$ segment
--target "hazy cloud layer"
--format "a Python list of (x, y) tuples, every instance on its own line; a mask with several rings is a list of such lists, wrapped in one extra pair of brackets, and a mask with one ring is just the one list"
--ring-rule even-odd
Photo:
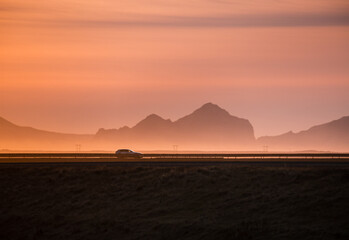
[(86, 27), (164, 27), (284, 27), (329, 26), (349, 26), (349, 14), (338, 14), (334, 15), (324, 14), (314, 14), (310, 15), (300, 14), (294, 14), (292, 15), (262, 15), (240, 16), (234, 15), (230, 16), (216, 17), (207, 16), (203, 17), (164, 16), (146, 16), (136, 19), (128, 21), (118, 20), (70, 20), (48, 21), (43, 24), (51, 24), (59, 26)]
[(128, 1), (81, 1), (77, 0), (67, 1), (59, 1), (55, 0), (45, 1), (1, 0), (0, 10), (1, 14), (0, 21), (30, 24), (48, 24), (52, 26), (77, 27), (158, 27), (267, 27), (300, 26), (349, 26), (349, 2), (342, 0), (311, 0), (305, 1), (297, 0), (279, 1), (269, 0), (253, 1), (237, 0), (204, 0), (198, 1), (194, 0), (188, 1), (160, 0), (142, 1), (138, 0)]

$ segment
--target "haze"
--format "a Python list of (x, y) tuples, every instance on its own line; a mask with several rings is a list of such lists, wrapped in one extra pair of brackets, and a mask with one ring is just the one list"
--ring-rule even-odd
[(252, 122), (256, 136), (279, 134), (290, 130), (297, 131), (321, 123), (349, 115), (349, 2), (345, 0), (289, 0), (285, 1), (263, 0), (227, 0), (223, 1), (195, 0), (188, 1), (168, 0), (120, 0), (116, 1), (42, 0), (38, 1), (18, 0), (0, 0), (0, 116), (18, 124), (54, 131), (78, 133), (95, 133), (100, 128), (117, 128), (125, 125), (132, 126), (147, 115), (153, 113), (175, 120), (197, 108), (206, 102), (215, 102), (234, 115), (248, 119)]

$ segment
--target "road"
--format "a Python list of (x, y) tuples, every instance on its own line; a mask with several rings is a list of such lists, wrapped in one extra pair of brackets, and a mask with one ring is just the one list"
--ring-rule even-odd
[(273, 166), (344, 166), (349, 167), (349, 153), (240, 153), (190, 154), (144, 154), (143, 159), (118, 159), (113, 153), (0, 153), (0, 164), (3, 165), (46, 165), (72, 165), (76, 166), (83, 165), (93, 166), (98, 165), (138, 166), (203, 166), (229, 164), (240, 165)]

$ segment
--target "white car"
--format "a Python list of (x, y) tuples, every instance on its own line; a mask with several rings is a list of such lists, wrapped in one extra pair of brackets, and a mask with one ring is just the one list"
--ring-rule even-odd
[(118, 158), (130, 158), (139, 159), (143, 157), (143, 154), (139, 153), (140, 152), (135, 152), (129, 149), (120, 149), (115, 152), (115, 153)]

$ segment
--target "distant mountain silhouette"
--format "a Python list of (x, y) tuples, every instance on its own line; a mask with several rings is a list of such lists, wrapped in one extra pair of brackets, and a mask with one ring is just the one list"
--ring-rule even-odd
[(212, 103), (208, 103), (196, 110), (191, 114), (179, 119), (174, 123), (174, 127), (178, 136), (178, 139), (183, 141), (187, 144), (199, 144), (196, 146), (204, 145), (208, 147), (223, 148), (232, 148), (241, 147), (245, 148), (251, 145), (255, 140), (253, 127), (248, 120), (240, 118), (230, 115), (227, 111)]
[(10, 122), (5, 119), (0, 117), (0, 149), (4, 148), (9, 149), (32, 150), (45, 150), (49, 149), (62, 150), (70, 150), (74, 152), (75, 144), (81, 144), (91, 140), (93, 135), (88, 135), (66, 134), (46, 131), (40, 130), (30, 127), (25, 127), (16, 125)]
[(253, 127), (248, 120), (230, 115), (227, 111), (212, 103), (207, 103), (190, 114), (174, 121), (164, 119), (153, 113), (132, 127), (125, 126), (118, 129), (99, 129), (97, 133), (89, 135), (68, 134), (46, 131), (16, 125), (0, 117), (0, 149), (37, 150), (52, 150), (75, 151), (75, 144), (82, 144), (82, 150), (113, 150), (119, 148), (127, 148), (145, 150), (171, 150), (173, 145), (177, 145), (179, 150), (229, 150), (233, 151), (246, 150), (261, 150), (261, 146), (268, 145), (270, 151), (304, 150), (349, 151), (349, 116), (324, 124), (312, 127), (308, 130), (297, 133), (290, 132), (277, 136), (268, 136), (255, 139)]
[(259, 144), (268, 145), (270, 150), (299, 150), (310, 149), (314, 150), (349, 151), (349, 115), (333, 121), (320, 125), (312, 127), (306, 131), (302, 131), (298, 133), (289, 132), (278, 136), (268, 136), (259, 138), (257, 141)]
[(155, 114), (152, 114), (148, 116), (143, 120), (138, 123), (138, 124), (133, 127), (133, 131), (136, 131), (140, 133), (158, 134), (162, 131), (167, 131), (170, 127), (171, 129), (172, 122), (170, 119), (166, 120)]
[(249, 147), (254, 143), (255, 139), (252, 125), (247, 120), (232, 116), (225, 110), (216, 105), (211, 103), (207, 103), (192, 113), (174, 122), (170, 120), (166, 120), (154, 114), (150, 115), (136, 125), (132, 128), (122, 128), (118, 130), (113, 129), (109, 130), (101, 129), (96, 133), (96, 140), (103, 143), (112, 141), (119, 144), (131, 146), (146, 146), (149, 148), (161, 149), (166, 147), (167, 149), (173, 145), (178, 145), (183, 149), (238, 149)]

